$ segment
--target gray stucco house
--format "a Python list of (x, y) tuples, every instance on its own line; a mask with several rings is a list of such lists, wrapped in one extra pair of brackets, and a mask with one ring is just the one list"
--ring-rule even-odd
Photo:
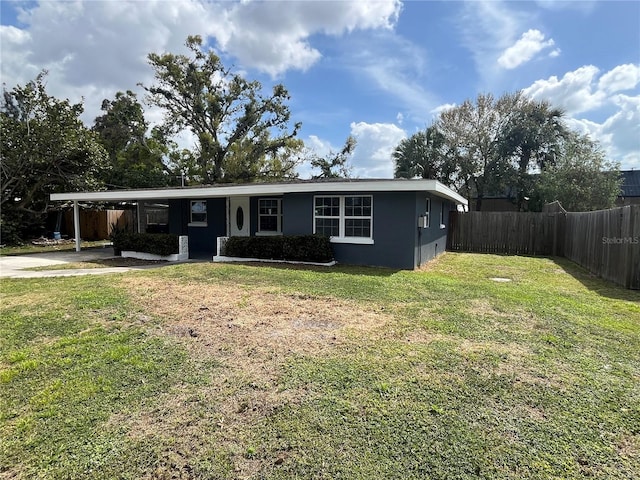
[[(188, 236), (190, 258), (211, 258), (215, 255), (219, 237), (322, 234), (331, 238), (336, 259), (339, 263), (378, 266), (411, 270), (445, 251), (449, 211), (468, 204), (464, 198), (435, 180), (341, 180), (334, 181), (304, 181), (136, 190), (51, 194), (51, 201), (73, 201), (77, 218), (78, 202), (108, 202), (129, 201), (138, 204), (138, 231), (152, 231), (161, 223), (164, 231)], [(80, 231), (75, 246), (79, 250)]]

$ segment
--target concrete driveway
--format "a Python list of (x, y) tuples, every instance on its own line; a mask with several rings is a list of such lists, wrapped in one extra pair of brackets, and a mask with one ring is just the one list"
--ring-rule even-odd
[(83, 250), (79, 252), (71, 251), (50, 252), (24, 255), (6, 255), (0, 256), (0, 278), (34, 278), (105, 274), (114, 273), (119, 273), (147, 267), (117, 267), (82, 269), (69, 269), (30, 271), (24, 269), (36, 267), (62, 265), (67, 263), (88, 262), (115, 257), (112, 248), (108, 248)]

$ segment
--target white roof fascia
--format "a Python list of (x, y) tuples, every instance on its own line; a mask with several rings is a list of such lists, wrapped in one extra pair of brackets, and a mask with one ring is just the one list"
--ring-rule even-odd
[(365, 181), (284, 183), (248, 184), (244, 185), (195, 187), (187, 188), (124, 190), (112, 191), (79, 192), (57, 193), (49, 195), (52, 201), (65, 201), (69, 200), (105, 202), (114, 201), (166, 199), (193, 199), (237, 196), (280, 195), (287, 193), (301, 193), (324, 192), (340, 193), (359, 192), (404, 191), (427, 191), (455, 202), (467, 205), (467, 200), (449, 188), (434, 180), (383, 180)]

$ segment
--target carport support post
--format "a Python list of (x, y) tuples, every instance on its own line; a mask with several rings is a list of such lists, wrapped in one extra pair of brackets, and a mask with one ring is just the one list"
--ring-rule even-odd
[(75, 251), (77, 252), (81, 251), (81, 246), (80, 248), (81, 240), (80, 231), (79, 208), (78, 201), (74, 199), (73, 206), (74, 225), (75, 241)]

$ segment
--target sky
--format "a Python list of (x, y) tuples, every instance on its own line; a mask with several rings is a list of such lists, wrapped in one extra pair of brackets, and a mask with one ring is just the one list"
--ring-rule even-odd
[[(609, 159), (620, 163), (622, 169), (640, 169), (640, 1), (628, 1), (420, 1), (379, 0), (367, 1), (210, 1), (200, 0), (22, 1), (0, 0), (0, 78), (6, 89), (29, 82), (44, 69), (48, 70), (47, 90), (50, 95), (84, 103), (83, 121), (91, 127), (104, 99), (112, 99), (117, 91), (133, 90), (143, 100), (144, 92), (137, 84), (154, 85), (153, 71), (146, 61), (148, 53), (186, 53), (186, 36), (200, 34), (226, 65), (251, 80), (259, 80), (268, 92), (274, 84), (283, 83), (290, 93), (291, 123), (302, 122), (299, 138), (320, 155), (339, 150), (350, 134), (358, 140), (351, 162), (353, 175), (360, 178), (392, 178), (393, 170), (392, 152), (401, 140), (429, 126), (442, 110), (489, 92), (495, 96), (520, 90), (533, 99), (544, 100), (564, 110), (567, 125), (598, 140)], [(147, 119), (154, 123), (161, 122), (162, 112), (146, 107)], [(307, 178), (312, 174), (308, 166), (301, 166), (300, 177)], [(188, 134), (179, 140), (183, 146), (190, 146)]]

